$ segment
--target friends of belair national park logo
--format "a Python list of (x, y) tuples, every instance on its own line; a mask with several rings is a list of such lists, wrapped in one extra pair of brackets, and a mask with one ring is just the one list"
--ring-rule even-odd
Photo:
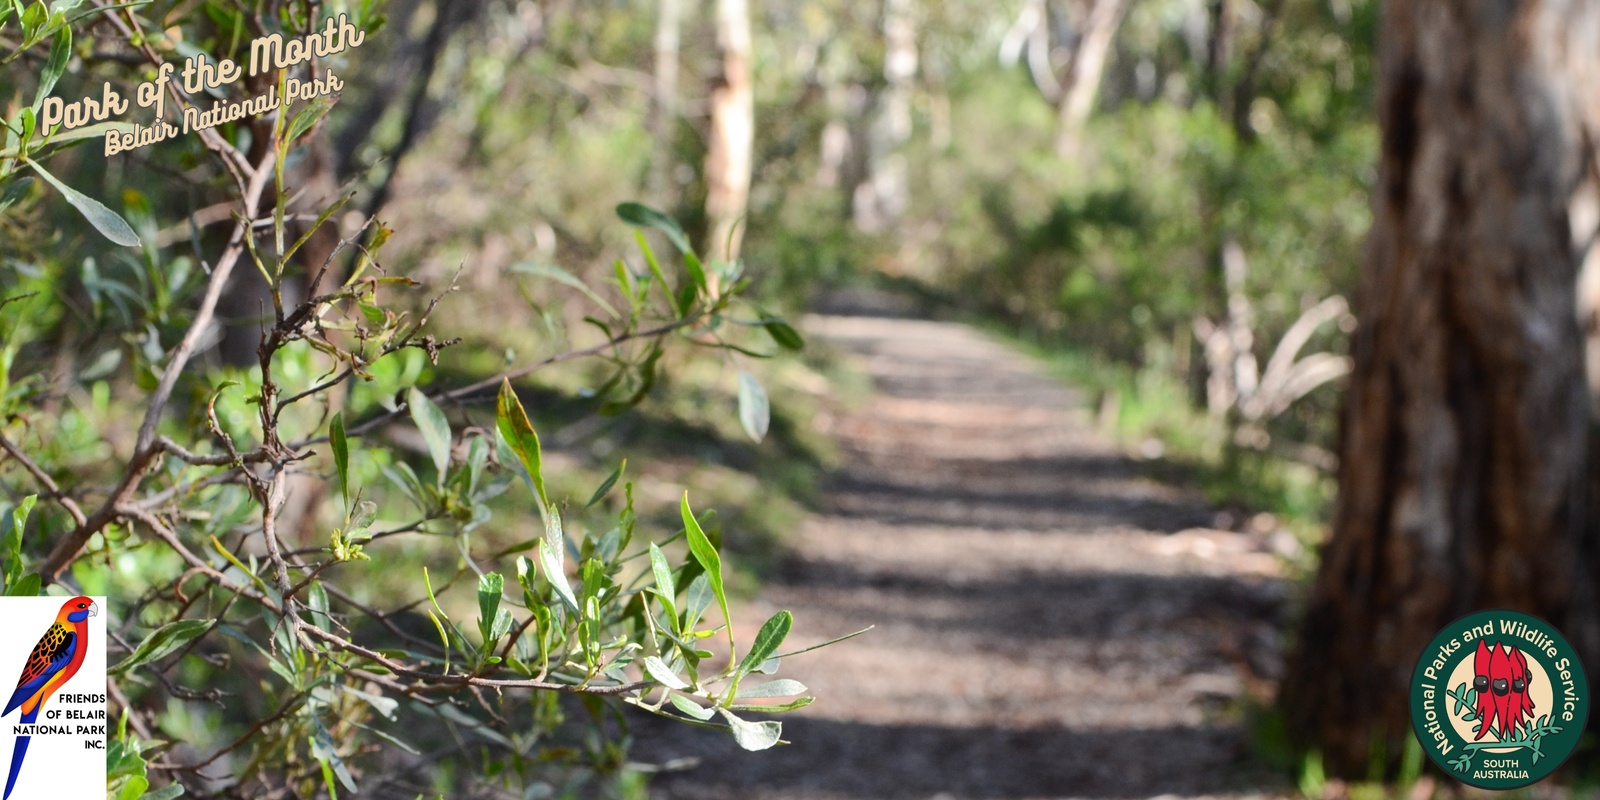
[(106, 724), (107, 674), (104, 617), (97, 618), (105, 600), (88, 597), (30, 597), (0, 596), (0, 679), (19, 675), (7, 698), (0, 720), (0, 753), (9, 753), (3, 800), (21, 800), (98, 797), (106, 791)]
[(1411, 683), (1411, 714), (1415, 732), (1427, 755), (1447, 774), (1468, 785), (1488, 789), (1512, 789), (1532, 784), (1551, 774), (1573, 752), (1585, 728), (1589, 709), (1589, 685), (1576, 653), (1560, 632), (1539, 618), (1498, 609), (1469, 615), (1445, 627), (1422, 652)]

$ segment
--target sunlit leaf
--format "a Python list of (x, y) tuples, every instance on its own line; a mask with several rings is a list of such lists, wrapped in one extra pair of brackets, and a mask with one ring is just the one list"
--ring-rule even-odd
[(408, 392), (407, 403), (412, 417), (419, 429), (436, 468), (437, 483), (442, 486), (448, 469), (452, 436), (449, 424), (443, 412), (414, 385)]
[(770, 423), (770, 406), (768, 397), (764, 389), (756, 378), (748, 372), (741, 370), (738, 375), (739, 384), (738, 395), (739, 418), (744, 431), (755, 441), (759, 442), (763, 440), (768, 431)]
[(728, 721), (735, 739), (740, 747), (749, 751), (758, 751), (768, 749), (777, 744), (781, 736), (781, 723), (774, 721), (751, 722), (744, 720), (726, 709), (720, 707), (715, 710)]
[(135, 247), (140, 244), (140, 240), (125, 220), (119, 215), (98, 201), (73, 189), (62, 182), (38, 164), (28, 159), (24, 159), (35, 171), (62, 194), (90, 223), (98, 231), (113, 243), (124, 246)]
[(506, 444), (518, 458), (535, 489), (541, 508), (546, 508), (549, 504), (541, 469), (542, 454), (539, 439), (523, 407), (511, 386), (509, 380), (503, 380), (497, 401), (497, 428)]

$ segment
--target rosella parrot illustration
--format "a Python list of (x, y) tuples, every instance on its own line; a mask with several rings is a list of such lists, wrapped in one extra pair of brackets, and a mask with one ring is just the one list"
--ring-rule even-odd
[(1481, 639), (1475, 657), (1474, 689), (1478, 692), (1476, 713), (1482, 724), (1474, 738), (1481, 739), (1489, 730), (1491, 723), (1498, 721), (1497, 734), (1502, 741), (1508, 739), (1517, 726), (1533, 719), (1534, 703), (1529, 693), (1530, 674), (1525, 656), (1515, 647), (1496, 643), (1487, 647)]
[[(52, 625), (39, 640), (31, 652), (16, 687), (0, 717), (21, 708), (21, 724), (34, 724), (45, 701), (78, 672), (88, 650), (88, 618), (97, 614), (98, 610), (91, 598), (80, 596), (65, 601)], [(21, 768), (31, 737), (23, 734), (16, 737), (4, 795), (5, 800), (9, 800)]]

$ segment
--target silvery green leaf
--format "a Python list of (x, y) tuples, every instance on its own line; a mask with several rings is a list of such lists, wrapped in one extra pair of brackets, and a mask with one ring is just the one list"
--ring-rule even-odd
[(677, 676), (670, 667), (657, 656), (649, 656), (644, 659), (644, 666), (650, 677), (668, 688), (681, 690), (689, 688), (689, 684)]
[(703, 721), (710, 720), (714, 715), (714, 709), (700, 706), (688, 698), (675, 694), (668, 697), (672, 704), (681, 712), (690, 717)]
[(751, 751), (758, 751), (771, 748), (780, 740), (782, 723), (774, 721), (751, 722), (742, 719), (725, 709), (719, 707), (715, 710), (728, 721), (736, 741), (741, 748)]
[(754, 686), (741, 685), (737, 699), (749, 699), (796, 696), (804, 694), (808, 691), (807, 687), (798, 681), (790, 679), (780, 679)]
[(767, 433), (770, 425), (770, 405), (768, 397), (758, 380), (748, 372), (741, 370), (739, 374), (738, 405), (740, 422), (746, 433), (756, 442), (762, 441)]
[(419, 390), (414, 386), (409, 390), (407, 403), (412, 417), (423, 437), (436, 468), (437, 483), (443, 485), (449, 462), (452, 436), (450, 427), (444, 413)]
[(140, 240), (125, 220), (118, 214), (97, 200), (81, 193), (62, 182), (35, 162), (28, 160), (28, 164), (63, 195), (100, 233), (115, 244), (132, 247), (139, 246)]

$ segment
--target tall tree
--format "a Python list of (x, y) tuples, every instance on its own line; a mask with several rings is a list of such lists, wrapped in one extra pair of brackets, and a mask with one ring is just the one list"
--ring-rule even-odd
[(1092, 0), (1083, 15), (1078, 39), (1067, 65), (1057, 102), (1058, 123), (1056, 145), (1057, 153), (1066, 159), (1079, 154), (1083, 129), (1093, 109), (1114, 38), (1127, 7), (1126, 0)]
[(914, 83), (918, 62), (912, 0), (883, 0), (882, 31), (885, 50), (883, 73), (884, 85), (875, 98), (876, 114), (867, 133), (865, 180), (854, 189), (853, 214), (855, 223), (861, 230), (871, 233), (886, 232), (896, 227), (909, 206), (908, 164), (903, 149), (911, 137)]
[(673, 148), (673, 133), (678, 111), (677, 99), (681, 32), (681, 0), (660, 0), (654, 42), (654, 76), (650, 122), (654, 146), (648, 190), (654, 204), (665, 207), (671, 195)]
[[(1080, 156), (1083, 129), (1093, 110), (1115, 37), (1129, 5), (1128, 0), (1074, 0), (1059, 9), (1045, 0), (1028, 0), (1001, 42), (1000, 61), (1009, 65), (1025, 59), (1036, 88), (1055, 106), (1058, 122), (1055, 144), (1058, 154), (1064, 158)], [(1056, 42), (1051, 44), (1052, 29), (1056, 30)], [(1056, 63), (1062, 64), (1058, 76)]]
[(1410, 673), (1426, 641), (1445, 623), (1474, 609), (1504, 607), (1540, 615), (1561, 628), (1591, 663), (1597, 652), (1595, 539), (1586, 491), (1594, 450), (1576, 300), (1578, 270), (1595, 240), (1593, 218), (1582, 206), (1594, 197), (1600, 129), (1600, 4), (1568, 0), (1396, 0), (1386, 5), (1380, 43), (1382, 154), (1369, 249), (1358, 296), (1353, 378), (1344, 420), (1337, 512), (1283, 691), (1291, 729), (1322, 750), (1332, 770), (1364, 772), (1377, 740), (1393, 754), (1408, 729), (1406, 708)]
[(747, 0), (718, 0), (716, 31), (723, 69), (711, 92), (711, 131), (705, 170), (708, 191), (706, 209), (709, 225), (708, 251), (713, 259), (727, 261), (737, 258), (742, 234), (742, 219), (746, 212), (752, 172), (754, 124), (751, 67), (751, 38)]

